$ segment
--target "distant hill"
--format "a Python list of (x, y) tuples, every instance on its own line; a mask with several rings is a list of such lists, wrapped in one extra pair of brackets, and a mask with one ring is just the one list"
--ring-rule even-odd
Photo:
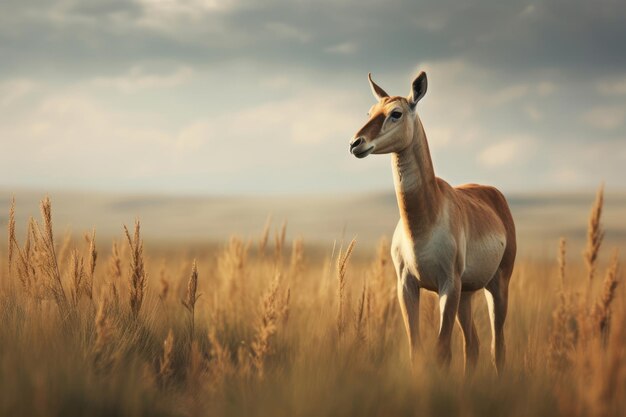
[[(81, 234), (95, 227), (101, 240), (121, 235), (123, 224), (131, 225), (137, 217), (141, 220), (144, 237), (149, 241), (175, 242), (192, 244), (222, 242), (230, 236), (253, 237), (260, 235), (269, 216), (276, 227), (287, 221), (289, 237), (302, 236), (308, 244), (331, 245), (335, 239), (358, 237), (361, 245), (372, 245), (383, 236), (391, 236), (398, 218), (395, 196), (391, 193), (341, 195), (244, 197), (228, 196), (197, 196), (137, 195), (55, 191), (49, 193), (53, 203), (53, 213), (56, 231), (60, 234), (66, 231)], [(564, 235), (578, 251), (584, 240), (588, 213), (594, 198), (594, 194), (515, 194), (508, 197), (516, 221), (521, 254), (554, 256), (557, 239)], [(39, 217), (38, 201), (47, 194), (43, 191), (0, 190), (0, 225), (5, 226), (11, 197), (15, 194), (17, 211), (18, 233), (23, 236), (25, 224), (29, 216)], [(603, 215), (607, 244), (623, 246), (626, 241), (626, 194), (610, 194), (606, 195)]]

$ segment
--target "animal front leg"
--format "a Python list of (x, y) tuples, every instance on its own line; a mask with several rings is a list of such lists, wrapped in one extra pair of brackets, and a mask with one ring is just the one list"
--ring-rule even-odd
[(415, 353), (421, 349), (419, 329), (419, 310), (420, 288), (417, 279), (406, 271), (403, 271), (399, 274), (397, 288), (399, 302), (409, 341), (410, 355), (413, 360)]
[(437, 344), (437, 358), (440, 364), (446, 367), (449, 365), (451, 358), (451, 338), (459, 306), (461, 291), (461, 286), (460, 277), (457, 276), (449, 281), (439, 292), (440, 322), (439, 334)]

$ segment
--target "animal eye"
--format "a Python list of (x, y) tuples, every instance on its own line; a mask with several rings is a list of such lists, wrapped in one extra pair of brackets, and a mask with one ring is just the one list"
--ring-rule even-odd
[(397, 120), (402, 116), (402, 112), (398, 111), (393, 111), (391, 114), (391, 118)]

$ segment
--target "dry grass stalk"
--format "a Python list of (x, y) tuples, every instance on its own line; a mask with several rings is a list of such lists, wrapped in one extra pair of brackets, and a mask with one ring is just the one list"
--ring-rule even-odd
[(98, 311), (96, 314), (96, 339), (94, 344), (94, 348), (96, 352), (102, 350), (107, 343), (111, 336), (110, 327), (110, 321), (106, 313), (107, 309), (106, 306), (106, 302), (101, 301), (98, 307)]
[(596, 197), (589, 216), (587, 236), (587, 244), (584, 253), (584, 257), (587, 270), (588, 279), (590, 288), (596, 271), (597, 265), (597, 259), (604, 236), (604, 231), (601, 224), (601, 216), (603, 207), (604, 189), (604, 185), (601, 185), (597, 192)]
[(143, 254), (143, 242), (140, 235), (140, 222), (136, 220), (133, 237), (129, 233), (128, 228), (124, 225), (124, 229), (131, 253), (130, 266), (130, 278), (129, 282), (130, 290), (130, 305), (132, 314), (136, 318), (138, 315), (142, 304), (147, 283), (147, 275), (145, 268)]
[(108, 285), (108, 296), (107, 296), (110, 303), (110, 307), (115, 309), (116, 311), (119, 307), (119, 294), (116, 283), (114, 282), (109, 282)]
[(571, 365), (572, 357), (578, 338), (577, 336), (578, 332), (576, 308), (572, 302), (570, 294), (562, 293), (557, 307), (553, 313), (552, 322), (552, 327), (549, 340), (548, 361), (552, 370), (560, 373), (569, 369)]
[[(392, 313), (396, 310), (394, 308), (396, 300), (395, 280), (389, 274), (389, 265), (391, 264), (389, 243), (387, 239), (381, 239), (377, 249), (377, 255), (369, 270), (368, 279), (369, 284), (368, 297), (368, 308), (370, 312), (369, 318), (372, 324), (372, 328), (380, 329), (384, 329), (380, 341), (384, 346), (386, 334), (387, 324), (391, 318)], [(428, 315), (428, 309), (425, 314)]]
[(216, 389), (222, 386), (224, 380), (234, 374), (234, 366), (232, 361), (231, 354), (220, 342), (213, 328), (208, 335), (211, 348), (210, 351), (209, 374), (211, 381), (211, 387)]
[(611, 313), (611, 305), (614, 299), (616, 290), (618, 283), (618, 276), (619, 264), (618, 251), (615, 249), (612, 260), (604, 279), (602, 292), (594, 308), (593, 317), (595, 322), (596, 330), (600, 332), (601, 337), (605, 340), (608, 333)]
[(369, 298), (369, 293), (367, 285), (367, 281), (364, 280), (362, 289), (358, 301), (357, 308), (355, 316), (355, 331), (357, 339), (362, 340), (366, 340), (366, 335), (365, 330), (367, 323), (367, 316), (368, 310), (367, 305), (367, 301)]
[(261, 316), (261, 320), (258, 327), (255, 338), (251, 346), (252, 359), (257, 375), (260, 379), (264, 379), (264, 372), (265, 368), (264, 364), (266, 356), (270, 353), (270, 340), (277, 330), (277, 322), (284, 308), (279, 302), (278, 296), (279, 288), (279, 275), (276, 276), (263, 299)]
[(9, 213), (8, 230), (8, 237), (9, 241), (8, 248), (8, 255), (9, 273), (15, 272), (26, 294), (37, 300), (41, 298), (37, 277), (36, 264), (33, 259), (33, 246), (30, 242), (35, 235), (34, 227), (36, 222), (31, 218), (29, 219), (24, 247), (22, 249), (17, 241), (15, 230), (15, 199), (13, 198)]
[(94, 362), (97, 368), (103, 370), (110, 369), (114, 361), (113, 352), (111, 345), (115, 330), (111, 319), (109, 316), (109, 309), (107, 301), (105, 297), (99, 304), (95, 320), (95, 330), (96, 336), (93, 349), (94, 351)]
[(238, 376), (244, 381), (250, 379), (251, 376), (256, 375), (260, 380), (259, 373), (253, 374), (256, 369), (254, 363), (254, 359), (250, 351), (246, 345), (243, 343), (238, 346), (236, 358), (237, 357), (235, 370)]
[(8, 243), (7, 247), (8, 253), (8, 266), (9, 274), (11, 274), (12, 267), (14, 254), (14, 245), (16, 241), (15, 232), (16, 223), (15, 222), (15, 199), (13, 196), (11, 203), (9, 211), (8, 228)]
[(559, 293), (559, 304), (553, 313), (552, 322), (552, 329), (550, 334), (549, 345), (548, 360), (550, 367), (555, 371), (562, 372), (570, 368), (573, 351), (576, 345), (577, 337), (577, 314), (572, 298), (572, 294), (566, 291), (565, 283), (566, 249), (566, 240), (562, 237), (559, 242), (558, 261), (558, 269), (559, 279), (561, 283), (561, 289)]
[(298, 238), (294, 240), (293, 239), (291, 257), (290, 262), (289, 275), (292, 279), (300, 275), (304, 268), (304, 247), (302, 238)]
[(34, 245), (34, 252), (38, 259), (38, 265), (43, 275), (47, 278), (44, 283), (44, 287), (48, 293), (55, 301), (64, 317), (68, 311), (68, 301), (61, 277), (56, 254), (51, 213), (51, 203), (48, 196), (42, 200), (40, 205), (43, 222), (43, 227), (40, 227), (37, 223), (33, 221), (32, 234)]
[[(616, 289), (618, 282), (618, 257), (616, 252), (608, 269), (603, 284), (603, 289), (597, 300), (592, 304), (593, 281), (596, 273), (598, 256), (604, 233), (600, 222), (603, 203), (603, 187), (600, 187), (589, 218), (587, 248), (583, 254), (587, 275), (586, 291), (579, 298), (578, 302), (574, 302), (574, 294), (563, 289), (560, 294), (560, 304), (554, 312), (552, 332), (550, 338), (550, 360), (552, 367), (562, 373), (570, 372), (573, 366), (580, 378), (577, 382), (582, 392), (593, 374), (599, 372), (599, 378), (603, 378), (602, 364), (597, 361), (606, 356), (606, 344), (610, 336), (611, 306), (614, 302)], [(583, 412), (588, 412), (593, 402), (588, 395), (595, 396), (592, 389), (575, 402)], [(559, 274), (564, 287), (565, 252), (565, 242), (561, 240), (559, 255)]]
[(241, 283), (245, 281), (246, 275), (246, 268), (248, 253), (248, 246), (240, 239), (236, 237), (232, 237), (226, 247), (220, 255), (218, 259), (218, 273), (221, 277), (227, 293), (230, 299), (234, 299), (241, 288)]
[(158, 377), (161, 384), (163, 386), (167, 385), (170, 381), (173, 374), (173, 359), (174, 337), (172, 329), (170, 329), (166, 338), (163, 343), (163, 355), (159, 362), (159, 368)]
[(197, 263), (194, 259), (192, 266), (192, 271), (188, 281), (187, 289), (185, 298), (182, 301), (183, 304), (189, 312), (193, 312), (195, 307), (196, 302), (199, 297), (197, 293), (198, 279)]
[(94, 276), (97, 259), (98, 254), (96, 249), (95, 240), (96, 233), (94, 229), (88, 239), (89, 243), (89, 251), (88, 256), (87, 271), (85, 277), (85, 293), (89, 299), (89, 300), (93, 301), (93, 290)]
[(192, 266), (192, 271), (188, 281), (187, 289), (185, 298), (181, 301), (184, 306), (190, 314), (190, 340), (193, 339), (195, 323), (195, 305), (200, 295), (197, 294), (198, 280), (198, 273), (196, 260), (194, 260)]
[(285, 294), (280, 305), (279, 316), (282, 320), (284, 324), (286, 324), (289, 318), (290, 305), (291, 297), (291, 292), (289, 286), (286, 290)]
[(259, 252), (260, 257), (264, 258), (270, 233), (271, 227), (271, 216), (268, 216), (263, 231), (259, 240), (258, 250)]
[(71, 251), (72, 237), (71, 233), (67, 232), (64, 236), (63, 240), (59, 248), (58, 255), (58, 260), (60, 265), (64, 265), (66, 260), (68, 259), (68, 254), (71, 255)]
[(559, 280), (561, 284), (561, 291), (565, 290), (565, 281), (566, 259), (566, 238), (561, 237), (559, 241), (558, 265), (559, 276)]
[(191, 345), (189, 360), (189, 366), (187, 374), (187, 382), (194, 395), (196, 395), (205, 387), (205, 379), (207, 367), (206, 362), (199, 345), (197, 341), (193, 341)]
[(109, 260), (109, 274), (114, 282), (120, 282), (122, 275), (122, 261), (120, 255), (118, 244), (115, 239), (112, 244), (111, 254)]
[(36, 299), (40, 298), (37, 286), (37, 275), (35, 269), (35, 263), (31, 260), (32, 252), (31, 237), (34, 233), (33, 228), (34, 222), (32, 218), (29, 220), (26, 238), (23, 249), (18, 244), (14, 233), (9, 233), (13, 243), (12, 249), (14, 250), (13, 257), (15, 256), (15, 251), (17, 251), (18, 258), (14, 262), (18, 278), (22, 286), (22, 289), (30, 296)]
[(276, 232), (275, 237), (274, 259), (274, 263), (277, 268), (282, 262), (282, 257), (286, 236), (287, 223), (288, 222), (284, 221), (281, 227), (280, 232)]
[(346, 299), (346, 274), (348, 262), (356, 243), (356, 238), (354, 238), (348, 246), (345, 253), (340, 249), (337, 259), (336, 269), (338, 286), (338, 301), (337, 324), (337, 330), (339, 335), (342, 335), (345, 325), (345, 305), (347, 304)]
[(623, 315), (617, 318), (619, 325), (615, 327), (615, 331), (607, 332), (606, 338), (594, 338), (589, 345), (587, 350), (579, 352), (579, 356), (575, 368), (574, 374), (577, 384), (576, 389), (569, 400), (574, 406), (574, 414), (606, 417), (623, 415), (623, 406), (620, 406), (620, 400), (626, 387), (626, 369), (624, 365), (626, 358), (626, 351), (623, 346), (626, 341), (626, 334)]
[(623, 398), (623, 394), (626, 389), (626, 368), (624, 365), (626, 362), (626, 349), (623, 348), (626, 341), (626, 325), (623, 314), (615, 327), (616, 330), (610, 335), (609, 344), (607, 350), (607, 354), (599, 357), (605, 358), (605, 366), (603, 374), (600, 379), (600, 389), (594, 403), (602, 408), (595, 414), (599, 416), (619, 415), (623, 410), (615, 406), (619, 403), (618, 399)]
[(595, 306), (592, 301), (593, 297), (593, 283), (596, 272), (599, 252), (603, 240), (604, 234), (601, 223), (601, 217), (603, 205), (603, 196), (604, 188), (602, 184), (598, 190), (589, 217), (588, 224), (586, 248), (582, 255), (586, 267), (587, 277), (587, 283), (585, 291), (578, 299), (579, 306), (573, 310), (575, 310), (575, 348), (579, 350), (586, 350), (590, 344), (595, 341), (593, 339), (597, 333), (595, 324), (592, 318), (594, 312)]
[(161, 301), (165, 302), (167, 299), (169, 293), (170, 285), (168, 280), (162, 275), (160, 278), (160, 286), (159, 297)]
[(73, 250), (71, 255), (70, 262), (70, 275), (73, 286), (71, 293), (73, 304), (77, 305), (83, 292), (85, 292), (85, 288), (83, 280), (85, 279), (84, 263), (82, 258), (79, 254), (77, 250)]
[(587, 284), (584, 296), (580, 298), (581, 305), (578, 309), (578, 334), (576, 338), (577, 348), (580, 350), (586, 350), (588, 345), (593, 342), (597, 332), (596, 324), (593, 319), (595, 307), (592, 301), (593, 295), (593, 283), (596, 272), (599, 254), (604, 235), (604, 231), (601, 224), (601, 217), (603, 206), (604, 185), (601, 185), (597, 192), (596, 197), (589, 216), (587, 236), (587, 244), (583, 256), (587, 271)]
[(165, 260), (162, 260), (159, 270), (159, 282), (160, 286), (159, 293), (159, 298), (163, 303), (167, 300), (169, 294), (170, 286), (170, 282), (168, 278), (166, 264)]

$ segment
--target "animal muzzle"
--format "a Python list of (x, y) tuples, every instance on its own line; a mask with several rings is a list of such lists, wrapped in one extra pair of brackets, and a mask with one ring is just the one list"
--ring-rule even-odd
[(364, 138), (362, 136), (354, 139), (350, 144), (350, 153), (351, 153), (358, 158), (363, 158), (370, 154), (374, 150), (374, 145), (368, 145)]
[(366, 141), (362, 138), (364, 137), (357, 137), (359, 138), (355, 138), (350, 144), (350, 152), (353, 153), (355, 152), (353, 151)]

